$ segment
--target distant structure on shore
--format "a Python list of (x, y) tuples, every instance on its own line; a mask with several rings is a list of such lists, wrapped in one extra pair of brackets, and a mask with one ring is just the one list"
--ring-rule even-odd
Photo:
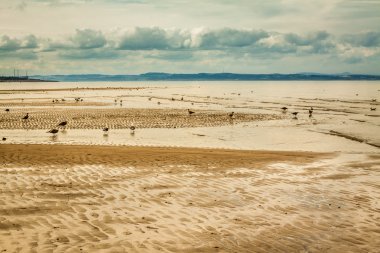
[(33, 78), (25, 77), (26, 76), (22, 77), (6, 76), (0, 76), (0, 82), (57, 82), (59, 81), (37, 79)]
[(28, 74), (28, 71), (25, 71), (25, 75), (24, 76), (20, 75), (20, 70), (16, 69), (15, 68), (13, 72), (13, 76), (0, 76), (0, 82), (58, 82), (55, 80), (49, 80), (37, 78), (30, 78)]

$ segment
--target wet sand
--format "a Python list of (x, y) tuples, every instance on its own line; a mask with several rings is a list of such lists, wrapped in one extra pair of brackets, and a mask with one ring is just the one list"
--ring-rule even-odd
[[(62, 84), (3, 84), (0, 93), (0, 137), (7, 137), (0, 145), (0, 252), (376, 252), (380, 247), (380, 160), (379, 110), (369, 110), (378, 106), (376, 85), (341, 83), (321, 83), (305, 86), (294, 83), (283, 85), (207, 84), (145, 84), (63, 83)], [(65, 120), (69, 121), (67, 127), (54, 136), (45, 132)], [(315, 109), (311, 118), (307, 115), (311, 106)], [(131, 124), (137, 127), (135, 134), (129, 131)], [(28, 111), (31, 117), (25, 121), (21, 119)], [(101, 128), (110, 127), (109, 134), (104, 134)], [(289, 108), (285, 114), (280, 110), (283, 105)], [(197, 113), (191, 115), (187, 112), (188, 107)], [(296, 111), (300, 112), (295, 119), (291, 113)], [(236, 112), (233, 118), (227, 115), (232, 111)]]
[(66, 129), (100, 129), (107, 127), (114, 129), (127, 129), (132, 125), (138, 128), (173, 128), (222, 126), (247, 122), (280, 119), (282, 115), (266, 114), (258, 114), (236, 113), (233, 118), (229, 117), (227, 112), (220, 111), (200, 110), (194, 110), (194, 114), (190, 115), (187, 110), (173, 109), (130, 109), (124, 108), (102, 109), (83, 108), (79, 109), (63, 108), (29, 108), (28, 111), (30, 115), (27, 121), (22, 119), (25, 115), (25, 109), (16, 108), (12, 108), (10, 112), (0, 111), (1, 120), (0, 121), (0, 129), (50, 129), (56, 127), (61, 121), (68, 121)]
[(171, 148), (145, 148), (141, 147), (38, 145), (2, 145), (0, 152), (1, 167), (0, 230), (0, 249), (9, 252), (215, 252), (374, 252), (379, 248), (380, 222), (380, 155), (345, 156), (333, 154), (293, 152), (249, 151)]

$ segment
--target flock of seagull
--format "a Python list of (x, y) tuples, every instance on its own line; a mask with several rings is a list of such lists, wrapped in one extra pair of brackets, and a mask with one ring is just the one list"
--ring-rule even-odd
[[(313, 107), (310, 107), (309, 111), (308, 109), (309, 117), (310, 118), (312, 117), (313, 111), (314, 110)], [(298, 119), (297, 116), (299, 112), (292, 112), (293, 117), (294, 115), (293, 119)], [(281, 108), (284, 114), (285, 113), (286, 113), (288, 109), (287, 107), (283, 107)]]

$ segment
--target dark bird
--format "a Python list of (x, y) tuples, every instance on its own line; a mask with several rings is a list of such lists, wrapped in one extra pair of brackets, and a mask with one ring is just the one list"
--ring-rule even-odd
[(7, 108), (7, 109), (4, 110), (7, 112), (9, 112), (11, 110)]
[(376, 102), (377, 100), (376, 99), (372, 99), (372, 102)]
[(150, 101), (153, 99), (150, 97), (147, 99)]
[(234, 112), (232, 112), (227, 115), (231, 118), (235, 117), (234, 116)]
[(376, 108), (372, 108), (371, 106), (370, 110), (372, 111), (376, 111)]
[(133, 126), (130, 127), (131, 133), (132, 134), (134, 134), (134, 132), (136, 128)]
[(4, 137), (3, 136), (2, 141), (6, 141), (7, 139), (8, 138)]
[(284, 111), (282, 112), (284, 112), (289, 108), (285, 107), (280, 108)]
[(188, 111), (189, 115), (191, 115), (195, 113), (195, 112), (190, 110), (189, 108)]
[(185, 100), (183, 99), (185, 98), (181, 97), (181, 101)]
[(297, 116), (298, 112), (293, 112), (292, 114), (294, 115), (294, 119), (297, 119)]
[(54, 129), (50, 130), (46, 133), (48, 133), (57, 134), (59, 131), (60, 130)]
[(60, 123), (56, 126), (61, 127), (65, 127), (67, 125), (67, 121), (64, 121)]
[(107, 128), (106, 126), (104, 129), (103, 127), (103, 132), (108, 132), (109, 130), (108, 126)]
[(28, 113), (21, 119), (26, 120), (29, 118), (29, 114)]
[(311, 109), (309, 109), (309, 117), (312, 117), (313, 110)]

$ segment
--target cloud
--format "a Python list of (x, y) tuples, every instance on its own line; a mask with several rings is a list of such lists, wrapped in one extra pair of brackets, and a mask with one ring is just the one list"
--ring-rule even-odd
[(70, 39), (71, 41), (74, 45), (74, 47), (81, 49), (87, 49), (100, 48), (105, 46), (107, 42), (105, 37), (104, 36), (100, 31), (95, 31), (90, 29), (78, 30), (80, 29), (76, 30), (76, 34)]
[[(72, 34), (58, 39), (38, 37), (34, 35), (19, 37), (11, 37), (6, 35), (0, 36), (0, 65), (8, 62), (12, 59), (19, 61), (25, 60), (30, 61), (48, 58), (50, 63), (62, 66), (66, 62), (73, 66), (82, 62), (88, 62), (90, 66), (96, 61), (100, 68), (102, 60), (108, 64), (112, 62), (130, 67), (135, 63), (135, 69), (153, 66), (157, 69), (147, 69), (151, 71), (181, 67), (184, 71), (197, 68), (201, 66), (212, 70), (219, 71), (228, 65), (232, 69), (248, 69), (254, 62), (258, 67), (260, 62), (269, 67), (278, 63), (290, 59), (298, 64), (312, 64), (317, 66), (321, 59), (325, 59), (328, 65), (328, 59), (335, 64), (347, 64), (344, 66), (363, 66), (380, 59), (380, 33), (375, 31), (356, 34), (334, 35), (325, 31), (318, 31), (306, 33), (284, 33), (264, 30), (225, 28), (219, 29), (200, 28), (188, 29), (166, 29), (158, 27), (137, 27), (133, 29), (108, 33), (90, 29), (78, 29)], [(304, 67), (305, 66), (298, 65), (293, 68)], [(306, 61), (315, 61), (310, 63)]]
[(162, 29), (157, 27), (151, 28), (145, 28), (137, 27), (134, 31), (126, 33), (122, 38), (119, 44), (118, 48), (122, 50), (146, 50), (159, 49), (157, 50), (168, 49), (170, 46), (170, 39), (166, 31)]
[(106, 49), (92, 49), (88, 50), (66, 50), (58, 54), (59, 57), (64, 59), (75, 60), (83, 60), (102, 59), (114, 59), (119, 58), (121, 57), (121, 53), (114, 50)]
[(200, 48), (211, 49), (225, 48), (232, 47), (245, 47), (253, 45), (261, 39), (269, 37), (268, 33), (264, 31), (244, 30), (240, 30), (228, 28), (218, 30), (205, 32), (205, 33), (201, 35), (201, 41)]
[(342, 37), (342, 41), (346, 43), (350, 44), (354, 46), (367, 47), (380, 47), (380, 32), (368, 32), (364, 33), (351, 35), (345, 35)]
[(16, 51), (22, 49), (34, 49), (39, 47), (37, 38), (33, 35), (29, 35), (20, 39), (15, 38), (11, 38), (7, 35), (3, 35), (0, 39), (0, 51)]

